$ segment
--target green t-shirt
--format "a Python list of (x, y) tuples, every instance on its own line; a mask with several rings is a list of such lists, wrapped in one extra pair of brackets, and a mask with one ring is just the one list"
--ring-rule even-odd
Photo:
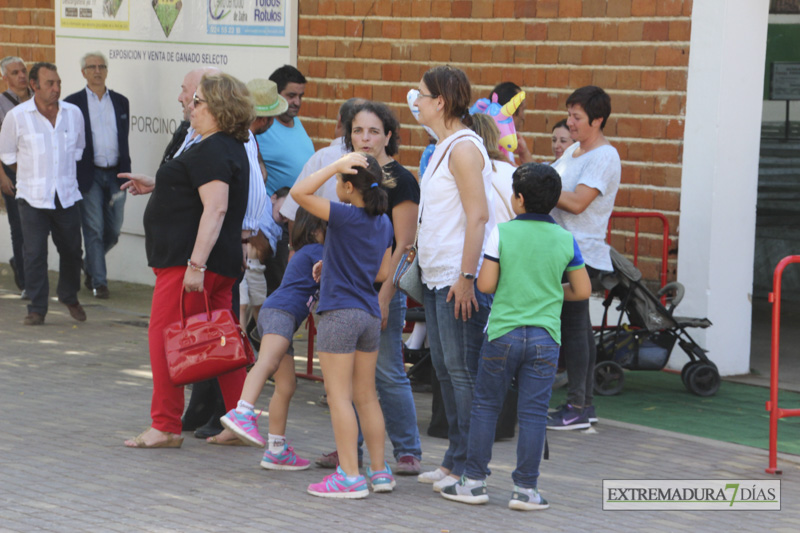
[(563, 300), (562, 276), (564, 272), (582, 268), (584, 264), (579, 248), (571, 233), (559, 226), (551, 216), (525, 213), (508, 222), (497, 225), (488, 238), (484, 256), (486, 260), (500, 262), (500, 275), (489, 319), (487, 334), (490, 342), (516, 328), (524, 326), (536, 326), (547, 330), (555, 341), (560, 344), (560, 317)]

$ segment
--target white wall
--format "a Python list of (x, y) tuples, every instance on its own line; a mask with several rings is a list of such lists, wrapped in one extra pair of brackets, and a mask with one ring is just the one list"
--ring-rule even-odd
[[(705, 347), (723, 375), (749, 373), (754, 236), (764, 69), (769, 0), (705, 0), (693, 4), (681, 197), (679, 235), (678, 279), (686, 286), (686, 297), (680, 308), (680, 315), (707, 317), (715, 324), (707, 330), (698, 332), (695, 339)], [(678, 350), (669, 364), (676, 369), (687, 360)]]
[[(120, 236), (119, 244), (106, 255), (108, 279), (154, 285), (155, 277), (152, 271), (147, 265), (144, 244), (144, 236), (123, 232)], [(0, 262), (6, 263), (13, 255), (7, 216), (4, 210), (0, 215)], [(50, 238), (49, 243), (48, 264), (49, 270), (58, 271), (59, 256)], [(130, 213), (126, 206), (126, 215)], [(55, 293), (52, 289), (51, 295)], [(128, 201), (132, 201), (129, 196)]]

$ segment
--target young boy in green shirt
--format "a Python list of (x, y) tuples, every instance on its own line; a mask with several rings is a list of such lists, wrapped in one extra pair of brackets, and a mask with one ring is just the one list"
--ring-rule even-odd
[[(480, 292), (496, 293), (481, 354), (473, 398), (466, 468), (461, 480), (441, 491), (443, 498), (473, 504), (485, 503), (489, 500), (485, 479), (491, 473), (488, 467), (491, 456), (495, 427), (507, 389), (513, 377), (518, 376), (519, 399), (518, 404), (519, 430), (516, 468), (512, 475), (514, 487), (508, 508), (519, 510), (547, 509), (550, 505), (538, 492), (537, 483), (545, 438), (548, 406), (559, 357), (561, 308), (563, 300), (586, 300), (591, 294), (591, 285), (578, 246), (571, 234), (556, 224), (548, 213), (556, 206), (561, 190), (561, 178), (551, 166), (529, 163), (518, 167), (513, 176), (512, 208), (518, 216), (509, 222), (498, 224), (489, 237), (477, 285)], [(564, 274), (568, 282), (561, 284)]]

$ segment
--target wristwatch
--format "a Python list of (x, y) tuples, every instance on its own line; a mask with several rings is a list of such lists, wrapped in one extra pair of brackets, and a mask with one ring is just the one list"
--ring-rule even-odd
[(476, 278), (475, 274), (473, 274), (467, 273), (462, 271), (461, 274), (465, 279), (469, 280), (473, 280)]

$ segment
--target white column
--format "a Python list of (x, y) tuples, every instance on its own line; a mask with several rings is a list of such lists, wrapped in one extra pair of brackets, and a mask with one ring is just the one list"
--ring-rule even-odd
[[(705, 331), (693, 330), (689, 331), (709, 353), (723, 375), (749, 373), (754, 240), (764, 70), (769, 0), (704, 0), (693, 4), (680, 209), (678, 279), (686, 286), (686, 296), (675, 314), (710, 318), (714, 325)], [(670, 367), (678, 368), (687, 360), (677, 346)]]

